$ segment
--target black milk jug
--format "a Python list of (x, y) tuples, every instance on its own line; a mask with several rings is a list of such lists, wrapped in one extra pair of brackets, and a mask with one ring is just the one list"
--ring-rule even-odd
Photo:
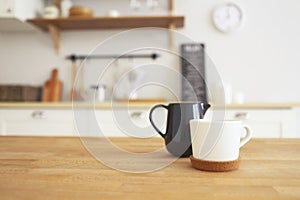
[[(210, 104), (206, 103), (172, 103), (167, 105), (160, 104), (153, 107), (150, 111), (149, 118), (151, 123), (154, 128), (165, 140), (165, 144), (168, 151), (173, 155), (179, 157), (188, 157), (192, 155), (192, 151), (190, 131), (189, 121), (192, 119), (203, 119), (205, 113), (210, 106)], [(155, 108), (166, 108), (168, 112), (167, 117), (167, 122), (166, 133), (162, 133), (157, 127), (154, 123), (152, 115)]]

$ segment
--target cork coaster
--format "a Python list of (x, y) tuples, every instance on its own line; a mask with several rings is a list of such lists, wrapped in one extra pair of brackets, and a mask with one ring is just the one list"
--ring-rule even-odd
[(231, 161), (220, 162), (210, 161), (206, 161), (194, 158), (191, 154), (190, 158), (192, 166), (193, 167), (197, 169), (205, 171), (218, 172), (223, 172), (230, 171), (238, 169), (240, 161), (240, 156), (237, 160)]

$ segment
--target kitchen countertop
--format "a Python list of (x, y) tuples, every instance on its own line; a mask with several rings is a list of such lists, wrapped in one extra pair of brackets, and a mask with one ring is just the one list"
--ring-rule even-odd
[[(0, 189), (1, 199), (134, 199), (223, 199), (300, 199), (300, 139), (253, 139), (241, 149), (241, 164), (239, 170), (228, 172), (204, 172), (192, 168), (188, 158), (181, 158), (164, 168), (154, 172), (138, 174), (132, 174), (118, 171), (107, 167), (96, 160), (85, 150), (79, 138), (47, 137), (9, 137), (1, 136), (0, 141)], [(151, 151), (164, 145), (161, 138), (142, 139), (126, 138), (111, 138), (111, 142), (128, 151), (141, 152)]]
[[(73, 103), (71, 102), (56, 102), (52, 103), (36, 102), (28, 102), (24, 103), (20, 102), (12, 103), (14, 102), (9, 102), (5, 103), (0, 103), (0, 109), (34, 109), (38, 108), (43, 109), (72, 109), (73, 107)], [(149, 108), (156, 104), (162, 103), (166, 103), (164, 102), (153, 102), (133, 103), (113, 102), (108, 102), (98, 103), (94, 104), (93, 102), (75, 102), (74, 105), (75, 108), (90, 108), (94, 107), (97, 109), (111, 109), (112, 107), (117, 108), (135, 108), (140, 109)]]
[[(54, 103), (32, 102), (0, 102), (0, 109), (34, 109), (38, 108), (43, 109), (73, 109), (73, 102), (58, 102)], [(89, 108), (94, 107), (97, 109), (111, 109), (112, 107), (117, 108), (128, 108), (147, 109), (151, 107), (156, 104), (167, 104), (170, 102), (136, 102), (132, 103), (120, 102), (106, 102), (93, 104), (88, 102), (76, 102), (76, 108)], [(229, 104), (225, 105), (226, 108), (235, 109), (291, 109), (296, 107), (300, 107), (300, 103), (252, 103), (236, 104)], [(218, 105), (212, 105), (215, 107), (225, 107)]]

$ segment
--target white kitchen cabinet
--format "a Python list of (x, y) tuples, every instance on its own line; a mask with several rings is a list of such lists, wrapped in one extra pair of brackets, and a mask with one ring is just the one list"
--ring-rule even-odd
[[(144, 138), (160, 136), (158, 134), (151, 125), (149, 121), (149, 109), (117, 109), (113, 110), (107, 109), (100, 109), (93, 111), (88, 110), (82, 111), (76, 111), (75, 114), (76, 123), (80, 136), (94, 136), (117, 137), (131, 137)], [(166, 113), (163, 109), (154, 113), (154, 117), (157, 125), (163, 132), (166, 128)]]
[(43, 1), (41, 0), (0, 0), (0, 31), (28, 31), (37, 30), (35, 27), (25, 22), (26, 19), (33, 18), (37, 16), (38, 14), (42, 14), (43, 5)]
[(282, 137), (287, 138), (300, 138), (300, 131), (299, 133), (298, 127), (299, 123), (297, 123), (297, 119), (299, 119), (299, 117), (297, 115), (297, 108), (291, 108), (293, 109), (286, 110), (282, 110), (282, 119), (281, 117), (282, 123)]
[(1, 135), (6, 135), (45, 136), (71, 136), (75, 135), (74, 122), (73, 118), (73, 114), (71, 110), (59, 110), (27, 109), (18, 110), (10, 109), (2, 109), (0, 112), (0, 130)]
[(242, 120), (246, 124), (250, 126), (253, 132), (253, 137), (264, 138), (282, 138), (297, 137), (296, 130), (296, 116), (292, 109), (227, 109), (225, 112), (225, 119), (235, 119)]
[[(102, 136), (109, 137), (113, 136), (124, 137), (129, 136), (143, 138), (148, 137), (159, 136), (150, 124), (148, 117), (149, 115), (149, 109), (125, 109), (119, 108), (114, 110), (108, 109), (97, 109), (93, 111), (85, 109), (78, 109), (74, 112), (70, 109), (22, 109), (18, 110), (12, 109), (0, 109), (0, 135), (49, 136)], [(163, 110), (159, 110), (154, 113), (154, 118), (158, 127), (163, 131), (165, 131), (166, 123), (166, 112)]]
[[(65, 108), (55, 109), (44, 108), (36, 109), (31, 107), (19, 109), (13, 108), (4, 108), (0, 109), (0, 135), (57, 136), (78, 136), (78, 129), (81, 136), (113, 136), (124, 137), (129, 136), (142, 138), (155, 136), (160, 137), (151, 125), (148, 119), (150, 108), (128, 108), (118, 107), (114, 109), (106, 108), (98, 108), (93, 111), (86, 109), (78, 109), (74, 114), (72, 108)], [(252, 128), (254, 137), (281, 138), (299, 137), (299, 127), (297, 124), (297, 116), (300, 116), (300, 109), (285, 108), (271, 109), (255, 108), (250, 109), (246, 108), (230, 108), (225, 110), (225, 119), (237, 119), (241, 120)], [(167, 114), (165, 109), (157, 109), (153, 114), (154, 122), (161, 131), (165, 132)], [(209, 109), (207, 116), (211, 113), (212, 109)]]
[[(96, 116), (99, 126), (102, 130), (103, 133), (107, 136), (127, 136), (143, 138), (158, 136), (160, 137), (151, 125), (149, 119), (149, 109), (145, 110), (146, 109), (134, 109), (130, 110), (122, 109), (118, 109), (114, 110), (96, 110)], [(154, 113), (154, 118), (158, 127), (163, 131), (165, 131), (166, 125), (166, 111), (161, 110)]]

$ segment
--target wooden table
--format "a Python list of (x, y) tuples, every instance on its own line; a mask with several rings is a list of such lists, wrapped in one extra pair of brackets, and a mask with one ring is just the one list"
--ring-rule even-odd
[[(180, 159), (165, 168), (154, 172), (139, 174), (126, 173), (108, 168), (92, 157), (84, 148), (79, 138), (29, 137), (0, 137), (0, 199), (152, 199), (208, 199), (212, 198), (219, 199), (300, 199), (300, 139), (253, 139), (241, 149), (242, 162), (238, 171), (217, 173), (200, 171), (192, 168), (188, 158)], [(145, 149), (150, 149), (154, 147), (163, 146), (163, 142), (161, 138), (147, 139), (117, 138), (111, 140), (128, 150), (140, 152)]]

